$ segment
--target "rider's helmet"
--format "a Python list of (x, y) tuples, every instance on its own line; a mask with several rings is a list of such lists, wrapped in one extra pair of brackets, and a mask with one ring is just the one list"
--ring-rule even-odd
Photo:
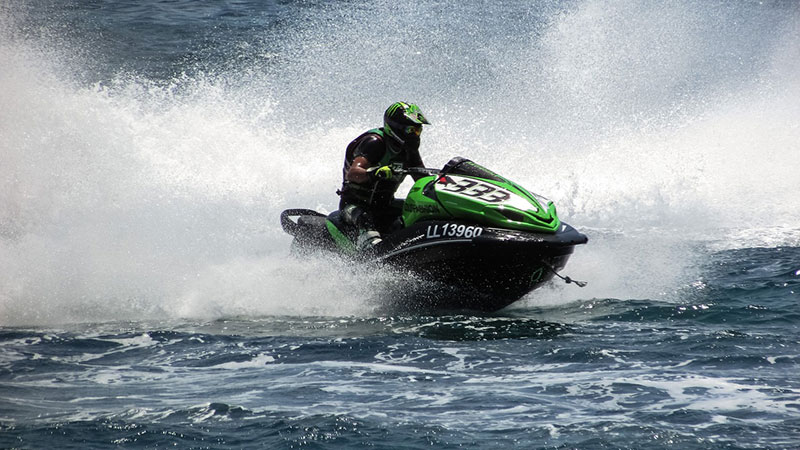
[[(403, 102), (396, 102), (387, 109), (384, 114), (384, 132), (390, 139), (390, 144), (399, 144), (398, 152), (401, 149), (415, 149), (419, 147), (422, 125), (431, 123), (425, 117), (417, 105)], [(394, 150), (398, 145), (389, 145), (390, 149)]]

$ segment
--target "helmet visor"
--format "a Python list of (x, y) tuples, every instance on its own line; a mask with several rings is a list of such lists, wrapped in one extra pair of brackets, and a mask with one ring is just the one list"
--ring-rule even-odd
[(422, 125), (409, 125), (404, 128), (404, 134), (407, 136), (420, 136), (422, 131)]

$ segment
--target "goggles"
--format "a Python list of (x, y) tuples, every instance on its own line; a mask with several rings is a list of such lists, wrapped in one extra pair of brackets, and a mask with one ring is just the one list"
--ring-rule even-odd
[(405, 135), (409, 136), (412, 135), (420, 136), (422, 131), (422, 125), (412, 125), (404, 127), (404, 131)]

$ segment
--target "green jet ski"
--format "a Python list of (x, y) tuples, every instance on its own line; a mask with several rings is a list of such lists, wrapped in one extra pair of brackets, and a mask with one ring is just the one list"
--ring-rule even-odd
[(494, 311), (507, 306), (557, 275), (569, 283), (573, 281), (556, 273), (565, 266), (576, 245), (587, 243), (588, 237), (559, 220), (554, 204), (511, 181), (467, 159), (456, 156), (440, 170), (423, 168), (397, 169), (400, 175), (416, 174), (423, 176), (416, 181), (405, 199), (395, 201), (399, 218), (390, 229), (381, 230), (383, 240), (367, 252), (357, 252), (355, 244), (358, 231), (341, 220), (339, 211), (326, 215), (307, 209), (291, 209), (282, 212), (280, 218), (283, 229), (294, 237), (291, 250), (296, 254), (318, 251), (333, 252), (362, 263), (379, 263), (410, 272), (438, 289), (427, 289), (410, 297), (416, 306), (439, 309), (466, 309)]

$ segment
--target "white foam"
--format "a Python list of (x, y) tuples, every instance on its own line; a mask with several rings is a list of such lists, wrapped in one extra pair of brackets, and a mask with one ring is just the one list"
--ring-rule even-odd
[(275, 362), (275, 358), (273, 356), (265, 354), (259, 354), (259, 355), (247, 361), (237, 362), (229, 362), (211, 366), (215, 368), (233, 370), (237, 370), (249, 368), (259, 368), (271, 363)]
[[(360, 287), (359, 276), (316, 261), (301, 264), (286, 257), (289, 239), (278, 227), (277, 214), (286, 207), (336, 208), (343, 148), (359, 132), (379, 124), (384, 105), (401, 97), (420, 102), (435, 124), (425, 131), (423, 153), (429, 166), (439, 166), (456, 153), (481, 162), (555, 201), (563, 219), (590, 233), (590, 245), (578, 249), (567, 269), (570, 277), (592, 281), (586, 290), (551, 288), (537, 292), (535, 302), (562, 303), (588, 298), (666, 298), (695, 278), (694, 261), (703, 256), (694, 244), (714, 241), (720, 247), (798, 245), (800, 174), (800, 119), (797, 40), (800, 20), (766, 8), (735, 7), (724, 9), (680, 2), (662, 6), (639, 0), (625, 5), (588, 0), (566, 11), (553, 11), (548, 26), (533, 31), (525, 20), (508, 21), (478, 42), (429, 30), (427, 9), (407, 9), (400, 22), (424, 34), (431, 44), (426, 52), (395, 54), (421, 73), (403, 73), (390, 82), (370, 64), (352, 64), (354, 55), (383, 55), (382, 50), (406, 49), (401, 36), (386, 35), (380, 18), (358, 23), (368, 11), (357, 11), (333, 21), (319, 20), (282, 37), (289, 61), (245, 77), (238, 72), (202, 73), (159, 82), (131, 73), (95, 86), (80, 82), (82, 65), (54, 36), (26, 40), (14, 34), (13, 8), (2, 10), (0, 93), (0, 324), (8, 325), (172, 318), (217, 318), (235, 315), (373, 315), (370, 293)], [(442, 28), (457, 31), (475, 18), (468, 4)], [(743, 16), (737, 29), (714, 26)], [(453, 61), (452, 50), (472, 58)]]

